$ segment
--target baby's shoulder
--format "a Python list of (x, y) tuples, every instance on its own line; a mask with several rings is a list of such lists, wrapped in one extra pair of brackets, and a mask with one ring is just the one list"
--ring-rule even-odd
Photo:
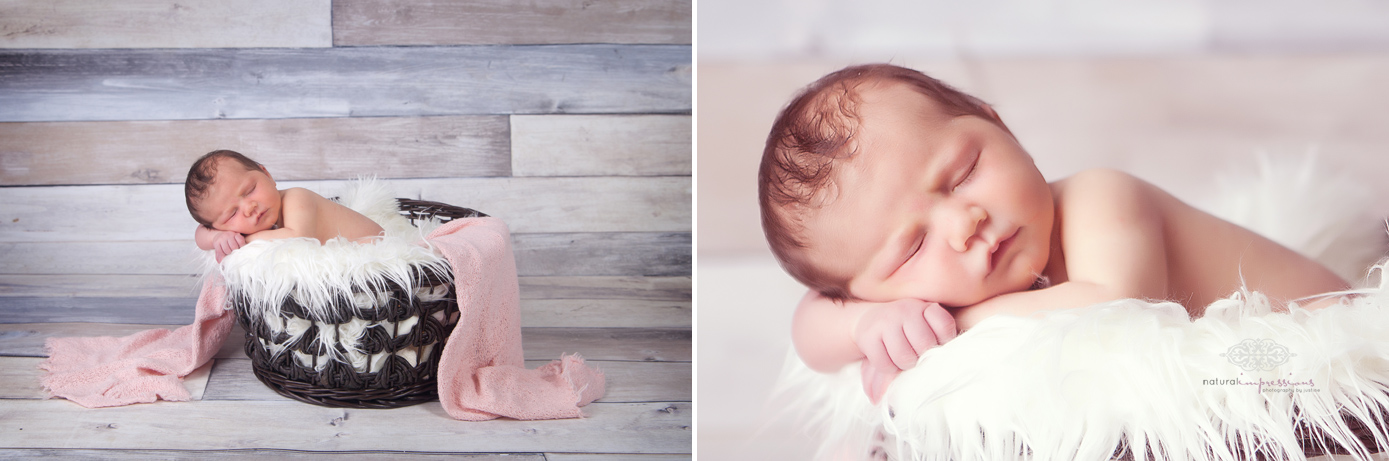
[(302, 188), (297, 187), (293, 188), (288, 188), (280, 191), (282, 199), (286, 204), (293, 203), (308, 204), (312, 204), (326, 199), (320, 195), (310, 190)]
[(1068, 216), (1086, 216), (1101, 220), (1129, 217), (1160, 212), (1161, 190), (1146, 181), (1124, 172), (1110, 169), (1089, 169), (1052, 184), (1052, 189), (1059, 213)]
[(280, 191), (282, 195), (286, 197), (293, 196), (297, 198), (312, 197), (322, 198), (319, 194), (307, 189), (299, 187), (294, 187), (292, 188), (287, 188)]
[(284, 216), (312, 216), (320, 214), (324, 212), (325, 206), (322, 204), (329, 201), (320, 195), (307, 189), (299, 188), (288, 188), (281, 191), (281, 214)]
[(1053, 184), (1053, 189), (1066, 196), (1075, 195), (1087, 195), (1097, 193), (1140, 193), (1153, 186), (1148, 183), (1130, 174), (1118, 170), (1103, 168), (1095, 168), (1082, 171)]

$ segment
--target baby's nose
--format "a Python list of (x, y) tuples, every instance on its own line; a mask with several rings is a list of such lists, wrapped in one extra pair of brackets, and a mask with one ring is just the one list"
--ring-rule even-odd
[(968, 241), (977, 233), (979, 224), (987, 219), (988, 215), (986, 211), (977, 206), (970, 205), (964, 208), (963, 213), (960, 217), (959, 229), (955, 233), (951, 234), (949, 243), (952, 249), (958, 252), (964, 252), (968, 250)]

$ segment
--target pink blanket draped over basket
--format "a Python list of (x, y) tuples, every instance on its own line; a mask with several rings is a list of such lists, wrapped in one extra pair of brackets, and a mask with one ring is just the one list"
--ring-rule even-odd
[[(524, 368), (519, 309), (519, 288), (509, 232), (504, 222), (494, 217), (459, 219), (443, 225), (427, 236), (430, 243), (441, 251), (453, 269), (461, 316), (445, 347), (439, 367), (439, 398), (447, 413), (455, 419), (477, 421), (505, 417), (526, 420), (582, 417), (579, 408), (604, 395), (604, 374), (586, 365), (578, 355), (567, 355), (535, 370)], [(173, 330), (155, 329), (124, 337), (51, 338), (46, 342), (50, 357), (39, 366), (46, 372), (40, 381), (52, 397), (62, 397), (86, 407), (105, 407), (152, 402), (156, 400), (183, 401), (191, 399), (181, 379), (215, 356), (234, 321), (234, 315), (225, 308), (225, 289), (216, 275), (206, 279), (198, 301), (194, 324)]]

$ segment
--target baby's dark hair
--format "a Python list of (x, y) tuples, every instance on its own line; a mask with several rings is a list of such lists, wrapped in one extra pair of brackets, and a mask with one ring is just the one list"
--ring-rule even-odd
[(832, 182), (835, 164), (854, 155), (857, 149), (854, 139), (858, 125), (859, 85), (883, 80), (900, 82), (934, 101), (950, 116), (975, 115), (1001, 125), (981, 100), (957, 90), (916, 70), (888, 64), (870, 64), (848, 67), (824, 76), (801, 90), (778, 115), (767, 138), (758, 174), (758, 189), (763, 229), (774, 256), (791, 276), (806, 286), (834, 300), (851, 299), (847, 278), (832, 275), (809, 263), (805, 256), (804, 219), (808, 212), (823, 205), (815, 200)]
[(213, 228), (212, 223), (198, 214), (195, 205), (195, 201), (200, 201), (206, 194), (216, 176), (219, 163), (221, 159), (230, 159), (239, 163), (249, 171), (260, 169), (262, 165), (237, 152), (229, 150), (217, 150), (204, 155), (194, 162), (189, 171), (185, 184), (185, 196), (188, 209), (193, 218), (201, 225), (209, 229)]

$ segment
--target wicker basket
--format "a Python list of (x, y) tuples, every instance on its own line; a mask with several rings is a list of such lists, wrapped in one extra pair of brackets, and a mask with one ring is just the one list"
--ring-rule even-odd
[[(1303, 453), (1308, 459), (1328, 455), (1349, 455), (1353, 453), (1339, 442), (1321, 433), (1309, 430), (1304, 426), (1298, 425), (1294, 430), (1294, 435)], [(1346, 422), (1352, 436), (1372, 454), (1385, 452), (1385, 447), (1377, 445), (1374, 435), (1375, 429), (1348, 411), (1342, 411), (1341, 416)], [(1133, 452), (1126, 446), (1122, 446), (1109, 458), (1118, 461), (1136, 461)], [(1274, 459), (1273, 455), (1263, 452), (1264, 456), (1260, 456), (1250, 461)], [(1154, 459), (1150, 448), (1148, 459)], [(1381, 427), (1376, 430), (1382, 431), (1385, 429)], [(1385, 411), (1381, 406), (1380, 411)]]
[[(376, 308), (358, 309), (352, 299), (339, 299), (330, 307), (336, 318), (324, 319), (336, 329), (352, 322), (359, 326), (365, 321), (368, 325), (357, 344), (361, 351), (384, 359), (371, 367), (376, 371), (360, 371), (349, 363), (324, 358), (332, 355), (345, 356), (347, 351), (338, 344), (336, 352), (310, 339), (317, 336), (319, 326), (312, 325), (294, 340), (282, 328), (271, 328), (264, 319), (254, 320), (246, 311), (247, 303), (234, 293), (230, 297), (239, 322), (246, 331), (245, 349), (258, 379), (277, 393), (303, 402), (332, 407), (369, 408), (397, 408), (434, 400), (437, 396), (437, 367), (444, 345), (458, 318), (457, 300), (451, 273), (418, 270), (413, 278), (414, 294), (391, 282), (377, 289), (353, 287), (354, 296), (359, 294), (387, 299)], [(436, 202), (397, 198), (401, 214), (415, 224), (416, 220), (433, 218), (443, 223), (458, 218), (487, 216), (477, 211)], [(307, 322), (304, 308), (291, 297), (285, 300), (277, 320), (282, 325), (294, 321)], [(413, 356), (415, 364), (403, 356)]]

